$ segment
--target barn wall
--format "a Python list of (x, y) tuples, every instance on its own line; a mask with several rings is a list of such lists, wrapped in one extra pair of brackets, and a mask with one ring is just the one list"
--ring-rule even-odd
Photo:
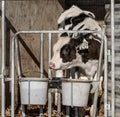
[[(12, 37), (17, 31), (24, 30), (56, 30), (57, 28), (57, 19), (62, 11), (63, 11), (63, 9), (60, 4), (57, 0), (30, 0), (24, 1), (26, 0), (12, 1), (8, 1), (10, 0), (6, 1), (6, 19), (7, 17), (6, 23), (7, 21), (6, 30), (6, 34), (7, 41), (6, 46), (7, 44), (7, 50), (6, 50), (8, 54), (7, 55), (6, 65), (8, 68), (9, 70), (10, 63), (10, 59), (9, 61), (10, 56), (9, 52), (10, 54), (11, 48), (10, 50), (11, 41), (10, 41)], [(24, 76), (39, 76), (39, 65), (38, 65), (40, 58), (39, 54), (40, 52), (40, 43), (38, 39), (39, 39), (40, 35), (23, 35), (22, 37), (21, 35), (21, 40), (19, 44), (20, 45), (21, 59), (22, 67)], [(0, 52), (0, 72), (1, 70), (1, 50)], [(6, 98), (7, 97), (9, 97), (9, 90), (7, 90)], [(1, 37), (0, 39), (0, 51), (1, 49)], [(44, 56), (46, 57), (45, 59), (47, 62), (47, 55)], [(0, 38), (1, 36), (1, 29), (0, 27)], [(10, 98), (6, 100), (9, 100), (6, 102), (10, 102)], [(7, 84), (8, 89), (9, 88), (9, 84)], [(57, 39), (55, 35), (54, 37), (56, 39)], [(0, 21), (1, 22), (1, 16), (0, 18)], [(1, 6), (0, 4), (0, 8), (1, 10)], [(46, 38), (47, 38), (46, 34), (45, 37)], [(16, 80), (16, 84), (17, 86), (17, 82)], [(33, 56), (34, 58), (34, 59), (32, 58)], [(0, 25), (1, 28), (1, 23)], [(47, 70), (47, 65), (46, 68)], [(1, 5), (1, 1), (0, 3)], [(32, 53), (32, 57), (31, 55)], [(1, 96), (0, 98), (1, 100)]]
[[(7, 41), (13, 36), (15, 32), (22, 30), (53, 30), (57, 29), (57, 19), (62, 11), (63, 11), (63, 9), (59, 3), (58, 1), (54, 0), (40, 0), (24, 1), (20, 0), (22, 1), (7, 1), (6, 4), (6, 10), (7, 24), (6, 28), (7, 32)], [(37, 37), (33, 35), (28, 35), (23, 37), (26, 38), (27, 41), (24, 42), (27, 43), (28, 47), (31, 48), (35, 47), (37, 50), (37, 48), (39, 49), (37, 45), (39, 43), (34, 43), (34, 39)], [(7, 48), (9, 52), (9, 44), (7, 44)], [(24, 63), (28, 65), (28, 63), (26, 63), (30, 60), (28, 60)], [(25, 53), (24, 50), (21, 50), (21, 52)], [(0, 37), (1, 35), (1, 28), (0, 30)], [(9, 63), (9, 61), (7, 61), (7, 66)], [(0, 40), (0, 46), (1, 44), (1, 38)], [(30, 50), (33, 51), (34, 54), (34, 50)], [(31, 38), (32, 40), (32, 41), (30, 40)], [(1, 49), (1, 45), (0, 47)], [(24, 46), (23, 48), (25, 48)]]

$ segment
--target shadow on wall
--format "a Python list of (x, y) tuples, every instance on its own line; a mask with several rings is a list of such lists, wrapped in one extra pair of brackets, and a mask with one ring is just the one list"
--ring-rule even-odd
[[(7, 38), (6, 46), (7, 50), (6, 48), (7, 56), (6, 58), (10, 58), (10, 32), (11, 30), (14, 34), (18, 32), (17, 31), (15, 28), (8, 19), (6, 16), (6, 40)], [(40, 68), (40, 63), (38, 59), (37, 61), (37, 59), (34, 55), (33, 53), (22, 38), (21, 36), (18, 36), (18, 39), (19, 41), (27, 52), (37, 66)], [(10, 67), (8, 66), (10, 66), (10, 61), (9, 60), (11, 59), (7, 59), (6, 62), (6, 66)], [(45, 77), (48, 77), (48, 73), (44, 70), (44, 73)], [(0, 17), (1, 15), (1, 9), (0, 11)]]

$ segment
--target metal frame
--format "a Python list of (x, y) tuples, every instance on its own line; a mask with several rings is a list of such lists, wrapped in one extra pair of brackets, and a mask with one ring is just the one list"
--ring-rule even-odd
[[(12, 51), (11, 55), (12, 59), (10, 60), (12, 60), (11, 69), (11, 117), (14, 117), (14, 100), (15, 96), (14, 98), (15, 93), (14, 95), (15, 91), (14, 93), (15, 88), (14, 84), (15, 78), (15, 47), (17, 40), (18, 40), (17, 36), (20, 34), (42, 34), (41, 39), (43, 42), (43, 34), (48, 34), (49, 50), (49, 54), (48, 61), (50, 61), (51, 57), (51, 38), (52, 34), (64, 33), (63, 32), (65, 31), (57, 31), (53, 30), (55, 31), (49, 30), (51, 31), (20, 31), (16, 33), (12, 39)], [(80, 33), (98, 33), (102, 35), (105, 34), (101, 32), (103, 31), (66, 31), (64, 32), (71, 33), (77, 33), (75, 32)], [(100, 71), (102, 54), (102, 51), (101, 51), (99, 63), (98, 72), (98, 79), (100, 74), (99, 71), (100, 73)], [(95, 101), (94, 102), (94, 109), (96, 110), (97, 101)], [(48, 75), (49, 73), (49, 79), (51, 76), (51, 72), (48, 67), (48, 73), (49, 71)], [(98, 95), (97, 94), (96, 92), (95, 99), (97, 100)], [(18, 64), (18, 70), (22, 69), (20, 68), (20, 64)], [(96, 111), (92, 114), (95, 114), (92, 116), (95, 117), (94, 115), (96, 115)], [(103, 43), (103, 42), (104, 39), (100, 40), (102, 41), (101, 43)], [(43, 46), (41, 46), (42, 51), (43, 50)], [(103, 46), (101, 46), (101, 50), (103, 49)], [(19, 56), (19, 53), (17, 52), (18, 55), (16, 55), (17, 56)], [(18, 50), (18, 46), (16, 46), (17, 47), (16, 49)], [(18, 73), (21, 73), (19, 70)], [(18, 58), (20, 57), (16, 57)], [(40, 59), (42, 60), (42, 58)], [(16, 59), (18, 60), (20, 59)], [(40, 61), (42, 62), (44, 61)], [(17, 63), (19, 63), (18, 61)], [(43, 68), (42, 66), (41, 68)]]
[(114, 60), (115, 56), (115, 45), (114, 41), (115, 35), (115, 29), (114, 31), (115, 27), (114, 22), (115, 24), (114, 18), (115, 20), (114, 11), (114, 7), (115, 1), (113, 0), (111, 0), (111, 61), (112, 59), (111, 64), (111, 72), (112, 70), (111, 79), (111, 85), (112, 83), (111, 90), (111, 116), (114, 117), (115, 117), (115, 58)]
[[(5, 53), (5, 41), (6, 43), (5, 36), (5, 9), (6, 11), (5, 6), (5, 0), (2, 0), (1, 2), (2, 8), (1, 6), (2, 10), (2, 64), (1, 81), (1, 87), (2, 99), (1, 103), (2, 101), (1, 116), (4, 117), (5, 115), (5, 70), (6, 72), (5, 63), (6, 57), (5, 57), (7, 53)], [(111, 112), (111, 116), (114, 117), (115, 115), (114, 116), (115, 110), (115, 91), (114, 93), (115, 87), (115, 75), (114, 70), (115, 72), (114, 57), (115, 56), (114, 53), (115, 49), (114, 44), (114, 36), (115, 38), (114, 29), (114, 5), (115, 1), (113, 0), (111, 0), (111, 41), (112, 45), (111, 48), (111, 52), (112, 56), (111, 54), (112, 63), (111, 68), (112, 68), (111, 81), (112, 85), (111, 90), (112, 90), (111, 97), (111, 106), (112, 104)], [(15, 73), (14, 68), (14, 61), (15, 63), (14, 57), (13, 57), (12, 62), (12, 71), (11, 78), (6, 81), (12, 82), (11, 83), (11, 94), (12, 92), (11, 99), (11, 117), (14, 117), (14, 71)], [(104, 103), (105, 103), (104, 105), (105, 117), (107, 117), (107, 113), (106, 109), (108, 101), (107, 103), (107, 73), (106, 75), (107, 71), (107, 56), (105, 56), (105, 70), (106, 71), (104, 76), (105, 76), (104, 84), (105, 88), (104, 95)], [(15, 56), (14, 55), (14, 47), (15, 45), (14, 38), (12, 40), (12, 56)], [(44, 33), (44, 31), (29, 31), (29, 33)], [(17, 33), (16, 33), (14, 37), (16, 37), (16, 36), (21, 33), (25, 33), (28, 31), (21, 31)], [(105, 50), (107, 50), (107, 43), (105, 39)], [(52, 33), (52, 31), (45, 31), (45, 33)], [(53, 31), (54, 34), (57, 31)], [(107, 51), (105, 51), (106, 54), (105, 55), (107, 54)], [(61, 32), (60, 30), (59, 33)]]
[(1, 80), (1, 90), (2, 88), (1, 93), (2, 93), (1, 100), (1, 105), (2, 103), (1, 108), (2, 108), (1, 111), (1, 116), (4, 117), (5, 115), (5, 65), (6, 55), (5, 51), (6, 53), (5, 48), (6, 50), (5, 45), (6, 40), (5, 35), (5, 9), (6, 11), (5, 6), (5, 1), (3, 0), (2, 3), (2, 8), (1, 6), (2, 10), (2, 70), (1, 75), (2, 73), (1, 77), (2, 75)]

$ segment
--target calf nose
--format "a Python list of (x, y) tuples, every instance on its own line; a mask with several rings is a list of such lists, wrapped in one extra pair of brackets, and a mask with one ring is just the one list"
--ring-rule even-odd
[(55, 63), (51, 62), (50, 61), (49, 67), (52, 69), (56, 68), (55, 67)]

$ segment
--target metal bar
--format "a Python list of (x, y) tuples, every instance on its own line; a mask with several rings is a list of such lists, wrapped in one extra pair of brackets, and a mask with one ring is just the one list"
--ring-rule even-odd
[(79, 117), (79, 110), (78, 112), (79, 108), (80, 107), (74, 107), (75, 111), (74, 109), (75, 113), (75, 117)]
[[(104, 41), (102, 40), (101, 42), (100, 53), (98, 65), (97, 74), (97, 79), (94, 80), (99, 80), (100, 79), (101, 67), (102, 62), (103, 50), (103, 45)], [(98, 93), (98, 86), (97, 88), (94, 95), (93, 107), (94, 109), (93, 108), (93, 113), (92, 117), (96, 117), (97, 107)], [(103, 40), (104, 39), (104, 35), (105, 35), (103, 31), (102, 36)]]
[(70, 117), (70, 106), (66, 106), (66, 112), (65, 117)]
[(115, 36), (114, 32), (115, 34), (115, 30), (113, 29), (115, 29), (114, 24), (114, 7), (115, 1), (113, 0), (111, 0), (111, 55), (112, 59), (111, 66), (111, 74), (112, 72), (111, 77), (111, 116), (114, 117), (115, 117), (115, 59), (114, 61), (115, 55), (115, 46), (114, 48), (115, 45), (114, 43), (115, 39), (114, 41)]
[(43, 37), (43, 33), (41, 33), (41, 43), (40, 48), (41, 46), (41, 53), (40, 57), (41, 57), (40, 70), (40, 78), (43, 78), (43, 62), (44, 58), (43, 60), (44, 56), (43, 51), (44, 51), (43, 46), (44, 48), (43, 43), (44, 45)]
[[(48, 38), (49, 36), (48, 40), (49, 38), (48, 42), (49, 40), (49, 47), (48, 45), (49, 49), (48, 47), (49, 51), (48, 56), (49, 54), (48, 59), (49, 63), (51, 59), (51, 51), (52, 53), (51, 48), (51, 33), (49, 33)], [(48, 77), (51, 78), (51, 71), (48, 66)]]
[(39, 117), (43, 117), (43, 106), (41, 106), (39, 110)]
[(11, 117), (14, 117), (14, 109), (15, 111), (14, 106), (14, 92), (15, 94), (14, 90), (14, 86), (15, 74), (15, 56), (14, 52), (15, 52), (14, 50), (15, 46), (15, 40), (16, 39), (12, 38), (12, 51), (11, 58), (12, 56), (11, 61), (12, 59), (11, 68), (11, 77), (12, 81), (11, 82)]
[[(61, 95), (60, 91), (58, 91), (58, 101), (57, 99), (58, 103), (57, 108), (58, 113), (62, 112), (61, 111)], [(61, 89), (57, 89), (59, 90)]]
[(26, 117), (26, 110), (25, 105), (22, 105), (22, 117)]
[(15, 39), (15, 44), (16, 50), (15, 48), (16, 52), (15, 50), (16, 54), (17, 69), (19, 78), (23, 77), (22, 76), (22, 71), (20, 59), (20, 53), (19, 46), (18, 39)]
[(77, 33), (75, 32), (82, 33), (97, 33), (102, 34), (102, 31), (94, 30), (78, 30), (80, 31), (76, 30), (68, 30), (70, 31), (62, 30), (43, 30), (39, 31), (35, 30), (27, 31), (28, 30), (25, 30), (17, 32), (14, 36), (16, 36), (20, 34), (27, 34), (25, 33), (30, 34), (37, 34), (44, 33), (45, 34), (52, 33), (56, 34), (57, 33), (61, 33), (65, 32), (70, 33)]
[[(107, 41), (105, 36), (104, 41), (104, 117), (107, 117), (107, 87), (108, 79), (107, 81), (108, 75), (108, 67), (107, 62), (108, 58), (107, 55), (108, 57), (107, 48)], [(105, 31), (104, 29), (103, 31)]]
[(58, 94), (59, 92), (57, 90), (55, 93), (54, 91), (55, 97), (54, 101), (55, 100), (54, 102), (57, 107), (58, 103)]
[(48, 117), (51, 117), (52, 108), (51, 110), (52, 106), (52, 101), (51, 90), (49, 88), (48, 93)]
[(9, 77), (5, 78), (5, 82), (7, 82), (11, 81), (11, 78), (7, 78)]
[(4, 117), (5, 115), (5, 80), (4, 82), (5, 78), (4, 76), (5, 74), (4, 75), (5, 69), (5, 2), (6, 1), (2, 0), (2, 72), (1, 85), (2, 86), (1, 89), (2, 89), (1, 92), (2, 93), (1, 102), (2, 106), (1, 104), (1, 116)]

